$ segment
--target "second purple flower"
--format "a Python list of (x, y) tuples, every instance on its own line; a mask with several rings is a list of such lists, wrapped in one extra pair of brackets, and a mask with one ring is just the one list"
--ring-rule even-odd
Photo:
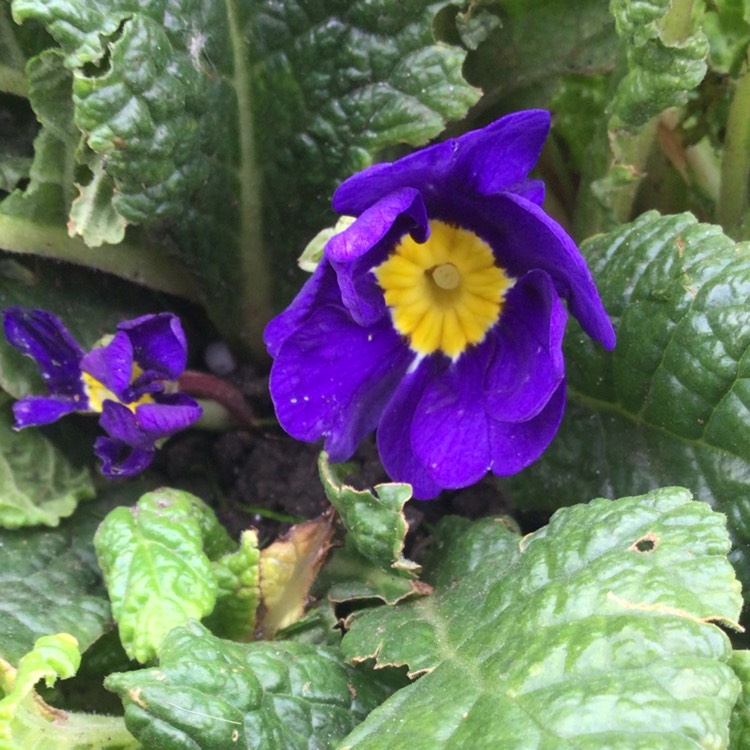
[(537, 160), (549, 128), (549, 113), (536, 109), (507, 116), (478, 131), (432, 146), (392, 163), (376, 165), (346, 180), (333, 196), (334, 209), (357, 220), (326, 244), (322, 261), (288, 309), (268, 324), (265, 341), (272, 356), (271, 391), (280, 424), (295, 438), (312, 441), (323, 437), (332, 461), (348, 460), (364, 437), (375, 429), (383, 466), (394, 480), (412, 483), (415, 498), (433, 498), (441, 489), (464, 487), (476, 482), (488, 471), (505, 476), (519, 471), (540, 457), (558, 429), (566, 400), (562, 343), (568, 308), (589, 335), (611, 350), (616, 338), (583, 257), (563, 228), (543, 211), (544, 184), (527, 176)]

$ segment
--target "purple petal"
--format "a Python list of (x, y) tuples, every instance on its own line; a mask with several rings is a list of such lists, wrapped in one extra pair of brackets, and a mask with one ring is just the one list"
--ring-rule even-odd
[(440, 360), (437, 356), (425, 359), (411, 372), (404, 377), (386, 408), (377, 430), (377, 441), (379, 453), (385, 470), (394, 481), (411, 483), (413, 491), (413, 496), (418, 499), (430, 499), (437, 496), (442, 488), (431, 476), (416, 455), (411, 440), (411, 425), (414, 419), (417, 406), (430, 382), (440, 367)]
[(14, 428), (20, 429), (30, 426), (49, 424), (70, 413), (85, 410), (83, 402), (70, 399), (61, 399), (42, 397), (27, 397), (16, 401), (12, 407), (16, 422)]
[(356, 325), (343, 309), (327, 306), (315, 312), (302, 328), (285, 340), (271, 369), (270, 388), (279, 422), (288, 433), (299, 440), (314, 441), (325, 435), (325, 446), (333, 461), (347, 460), (361, 440), (375, 428), (387, 402), (407, 368), (412, 355), (392, 327), (389, 319), (385, 319), (378, 325), (368, 328)]
[(19, 307), (11, 307), (4, 310), (4, 328), (6, 337), (10, 343), (24, 354), (34, 359), (50, 392), (71, 397), (84, 395), (80, 375), (79, 363), (83, 355), (83, 351), (59, 319), (50, 313), (43, 310), (26, 310)]
[(445, 488), (459, 488), (475, 483), (485, 475), (492, 465), (487, 415), (485, 411), (482, 385), (489, 355), (492, 349), (492, 342), (487, 342), (461, 356), (458, 361), (443, 369), (427, 382), (411, 421), (410, 432), (414, 455), (437, 484)]
[(153, 448), (155, 440), (141, 430), (136, 420), (135, 414), (127, 407), (115, 401), (107, 400), (104, 404), (99, 422), (102, 428), (113, 438), (121, 443), (147, 450)]
[(264, 342), (271, 356), (276, 358), (284, 341), (300, 327), (313, 310), (326, 304), (340, 304), (340, 296), (335, 273), (325, 256), (319, 264), (313, 274), (305, 283), (288, 308), (269, 322), (264, 331)]
[(136, 422), (141, 431), (153, 441), (166, 437), (185, 429), (197, 421), (202, 413), (201, 407), (187, 395), (178, 393), (160, 396), (158, 402), (142, 404), (136, 407), (135, 416)]
[(493, 473), (499, 476), (507, 476), (517, 473), (537, 460), (547, 447), (558, 430), (564, 411), (566, 396), (565, 383), (562, 382), (540, 414), (525, 422), (515, 423), (505, 423), (490, 419), (489, 423)]
[(149, 466), (153, 459), (155, 453), (155, 449), (144, 449), (134, 448), (115, 439), (104, 437), (98, 437), (94, 445), (94, 452), (102, 462), (101, 470), (103, 474), (112, 478), (133, 476), (141, 472)]
[(338, 213), (357, 215), (390, 193), (405, 187), (416, 188), (422, 192), (429, 205), (430, 196), (448, 190), (468, 195), (489, 194), (508, 189), (524, 180), (537, 161), (549, 128), (549, 113), (542, 110), (529, 110), (508, 115), (481, 129), (418, 151), (395, 162), (375, 165), (347, 179), (334, 194), (333, 207)]
[[(336, 273), (342, 301), (356, 322), (365, 326), (373, 324), (387, 313), (382, 291), (370, 270), (383, 261), (398, 240), (410, 231), (418, 242), (423, 242), (429, 234), (428, 218), (421, 194), (417, 190), (406, 188), (394, 192), (367, 209), (345, 230), (331, 239), (326, 246), (325, 253)], [(377, 248), (375, 253), (370, 253), (373, 248)]]
[[(591, 274), (579, 250), (563, 228), (534, 203), (520, 196), (507, 193), (482, 200), (483, 205), (473, 205), (465, 211), (469, 221), (480, 217), (485, 226), (478, 231), (494, 248), (500, 263), (515, 277), (534, 269), (542, 269), (552, 277), (559, 294), (567, 300), (571, 312), (579, 321), (586, 332), (609, 350), (615, 346), (614, 330), (603, 306)], [(488, 223), (484, 217), (491, 217)]]
[(521, 278), (509, 292), (499, 322), (491, 334), (494, 344), (484, 380), (484, 400), (489, 416), (503, 422), (524, 422), (538, 414), (547, 403), (562, 381), (565, 373), (562, 344), (567, 318), (567, 313), (549, 276), (544, 271), (532, 271)]
[(83, 357), (80, 368), (101, 383), (121, 400), (124, 400), (124, 392), (130, 383), (133, 371), (133, 348), (126, 333), (118, 332), (108, 344), (95, 348)]
[(134, 359), (143, 371), (155, 371), (161, 378), (175, 381), (185, 368), (187, 361), (187, 343), (181, 323), (178, 317), (170, 313), (162, 313), (154, 315), (146, 315), (130, 321), (121, 322), (117, 329), (126, 333), (133, 347)]

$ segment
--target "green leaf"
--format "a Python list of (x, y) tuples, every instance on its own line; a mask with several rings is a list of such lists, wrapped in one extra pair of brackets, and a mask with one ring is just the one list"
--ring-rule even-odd
[(106, 591), (103, 585), (92, 542), (96, 528), (109, 510), (130, 498), (132, 494), (144, 491), (142, 482), (132, 482), (127, 485), (114, 488), (100, 494), (98, 498), (81, 506), (71, 518), (65, 520), (56, 528), (25, 529), (16, 531), (0, 531), (0, 588), (2, 595), (0, 606), (0, 657), (14, 665), (27, 652), (31, 650), (36, 638), (63, 631), (75, 636), (83, 653), (111, 627), (111, 613)]
[(336, 510), (348, 534), (349, 543), (367, 559), (386, 569), (392, 567), (411, 575), (419, 570), (419, 566), (403, 557), (403, 548), (408, 525), (402, 511), (405, 504), (412, 496), (411, 486), (404, 483), (389, 483), (376, 485), (375, 494), (366, 490), (356, 490), (343, 482), (346, 466), (330, 465), (326, 452), (321, 452), (318, 463), (319, 474), (328, 499)]
[(463, 50), (433, 42), (432, 20), (439, 3), (423, 0), (405, 4), (389, 0), (342, 0), (300, 8), (291, 0), (270, 6), (254, 3), (208, 3), (179, 0), (166, 16), (160, 3), (136, 3), (131, 0), (73, 1), (13, 0), (13, 14), (18, 23), (33, 19), (43, 24), (61, 47), (67, 69), (73, 70), (75, 118), (89, 148), (106, 160), (106, 173), (114, 182), (111, 206), (126, 222), (164, 226), (178, 243), (172, 248), (200, 282), (206, 304), (225, 335), (242, 340), (262, 356), (261, 332), (276, 300), (290, 296), (288, 273), (302, 247), (328, 219), (328, 198), (342, 178), (370, 163), (381, 149), (397, 144), (419, 145), (441, 133), (447, 120), (460, 118), (479, 96), (462, 78)]
[[(411, 673), (428, 672), (380, 706), (342, 743), (341, 748), (449, 748), (487, 746), (524, 750), (565, 746), (580, 748), (719, 748), (727, 745), (731, 712), (739, 692), (739, 682), (730, 666), (731, 642), (715, 623), (734, 623), (743, 599), (726, 554), (730, 545), (722, 517), (678, 487), (612, 502), (602, 499), (558, 511), (547, 526), (523, 539), (514, 554), (509, 546), (501, 559), (480, 539), (487, 552), (480, 565), (433, 597), (393, 608), (377, 608), (355, 618), (343, 642), (345, 652), (357, 661), (374, 657), (379, 665), (408, 663)], [(501, 524), (496, 525), (498, 536), (513, 535)]]
[(66, 679), (74, 675), (80, 664), (80, 655), (75, 638), (66, 632), (37, 639), (32, 651), (24, 655), (16, 671), (0, 660), (0, 695), (5, 694), (0, 703), (0, 750), (88, 750), (105, 747), (109, 750), (135, 750), (137, 743), (127, 731), (121, 718), (79, 715), (57, 710), (44, 702), (34, 691), (35, 684), (43, 678), (48, 688), (59, 678)]
[(558, 435), (540, 461), (506, 483), (513, 491), (513, 502), (527, 507), (550, 508), (573, 503), (582, 496), (632, 494), (665, 484), (681, 483), (726, 515), (735, 545), (732, 555), (744, 584), (750, 584), (750, 422), (747, 411), (750, 403), (750, 313), (746, 301), (750, 293), (750, 246), (735, 243), (714, 226), (699, 223), (689, 214), (661, 217), (651, 211), (627, 226), (587, 242), (583, 248), (619, 337), (613, 353), (606, 353), (573, 325), (565, 342), (570, 404)]
[(734, 651), (730, 663), (742, 686), (741, 694), (735, 706), (730, 726), (730, 741), (729, 746), (730, 750), (743, 750), (750, 745), (750, 651), (743, 650), (741, 651)]
[(42, 524), (48, 526), (58, 526), (60, 519), (72, 515), (80, 501), (92, 499), (95, 493), (90, 468), (74, 465), (41, 431), (31, 428), (18, 432), (13, 430), (14, 421), (8, 400), (0, 393), (0, 526), (11, 529)]
[(219, 526), (213, 512), (196, 497), (184, 491), (164, 488), (143, 495), (134, 508), (119, 507), (108, 514), (97, 531), (94, 541), (97, 556), (112, 603), (112, 609), (126, 654), (143, 663), (158, 655), (162, 640), (169, 631), (191, 619), (199, 619), (211, 612), (216, 601), (218, 586), (209, 558), (203, 550), (207, 540)]
[(104, 685), (124, 699), (126, 725), (145, 745), (167, 750), (182, 750), (187, 747), (221, 750), (240, 748), (263, 750), (299, 750), (332, 748), (387, 695), (387, 690), (368, 673), (348, 667), (338, 649), (290, 642), (239, 644), (217, 639), (196, 623), (173, 630), (162, 645), (159, 668), (111, 675)]
[(689, 93), (699, 86), (706, 72), (707, 40), (692, 12), (693, 0), (612, 0), (610, 7), (615, 19), (618, 36), (626, 43), (627, 74), (619, 83), (610, 107), (614, 126), (621, 125), (631, 128), (636, 128), (669, 107), (681, 105), (687, 101)]

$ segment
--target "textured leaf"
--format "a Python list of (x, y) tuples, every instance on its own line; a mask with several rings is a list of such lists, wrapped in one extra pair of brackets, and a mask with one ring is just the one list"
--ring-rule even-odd
[(292, 527), (286, 534), (260, 552), (260, 575), (259, 584), (263, 609), (258, 626), (259, 635), (268, 639), (273, 638), (276, 631), (292, 624), (301, 618), (307, 606), (310, 589), (317, 573), (327, 556), (333, 534), (333, 515), (329, 512), (320, 517)]
[(94, 542), (98, 559), (112, 603), (112, 609), (126, 653), (142, 663), (158, 655), (162, 640), (170, 630), (192, 618), (197, 620), (210, 613), (216, 601), (218, 586), (210, 561), (204, 550), (206, 540), (219, 525), (213, 512), (196, 497), (184, 491), (164, 488), (144, 495), (134, 508), (117, 508), (107, 516), (97, 531)]
[(730, 663), (741, 683), (742, 687), (740, 696), (735, 706), (730, 727), (730, 750), (744, 750), (750, 746), (750, 651), (742, 650), (733, 653)]
[[(343, 643), (345, 652), (356, 660), (375, 658), (378, 664), (407, 663), (412, 673), (429, 672), (376, 709), (342, 744), (341, 748), (450, 748), (484, 746), (524, 749), (570, 747), (582, 748), (726, 748), (731, 712), (741, 687), (730, 665), (731, 644), (714, 622), (733, 623), (741, 607), (740, 587), (725, 556), (730, 546), (722, 517), (678, 487), (612, 502), (602, 499), (556, 512), (548, 526), (524, 538), (513, 554), (509, 545), (500, 560), (491, 551), (474, 570), (433, 597), (393, 608), (378, 608), (356, 618)], [(502, 525), (496, 526), (499, 536), (513, 534)]]
[(384, 699), (388, 692), (368, 674), (345, 665), (340, 650), (290, 642), (238, 644), (218, 639), (196, 624), (172, 630), (162, 646), (159, 668), (112, 675), (106, 680), (106, 687), (118, 693), (125, 703), (125, 720), (129, 729), (145, 746), (168, 750), (183, 750), (187, 747), (206, 750), (298, 750), (333, 748), (364, 716)]
[(318, 468), (326, 495), (338, 514), (348, 533), (348, 543), (366, 558), (385, 569), (392, 567), (410, 574), (419, 570), (418, 566), (403, 557), (403, 548), (408, 526), (402, 511), (404, 505), (411, 497), (411, 485), (403, 483), (389, 483), (377, 485), (374, 493), (366, 490), (356, 490), (343, 482), (345, 467), (337, 467), (328, 462), (327, 454), (323, 452), (319, 456)]
[(460, 118), (479, 95), (460, 76), (464, 51), (433, 42), (431, 24), (438, 3), (422, 0), (405, 4), (392, 0), (316, 3), (204, 3), (197, 0), (179, 0), (165, 11), (163, 3), (128, 0), (51, 0), (12, 0), (16, 21), (39, 20), (57, 41), (74, 76), (75, 118), (89, 148), (106, 159), (106, 172), (115, 183), (111, 204), (126, 222), (166, 225), (177, 242), (176, 251), (200, 281), (207, 305), (226, 334), (244, 338), (263, 354), (259, 336), (299, 251), (325, 220), (330, 194), (341, 179), (370, 162), (380, 149), (398, 143), (421, 144), (442, 132), (446, 120)]
[(619, 338), (615, 352), (605, 353), (574, 326), (567, 336), (567, 357), (570, 405), (560, 432), (541, 460), (508, 483), (515, 492), (512, 501), (527, 506), (551, 508), (573, 503), (582, 496), (631, 494), (669, 483), (681, 483), (726, 515), (735, 545), (732, 555), (744, 584), (750, 583), (750, 420), (747, 413), (750, 402), (750, 247), (736, 244), (714, 226), (700, 224), (689, 214), (661, 217), (652, 212), (610, 234), (596, 237), (584, 249)]
[(17, 670), (0, 660), (0, 696), (5, 692), (5, 697), (0, 700), (0, 750), (91, 750), (105, 747), (109, 750), (135, 750), (137, 743), (127, 731), (121, 718), (69, 714), (47, 705), (34, 691), (35, 684), (43, 679), (49, 688), (58, 678), (66, 679), (74, 675), (80, 664), (80, 655), (75, 638), (66, 633), (41, 637), (35, 644), (33, 650), (23, 656)]
[(649, 119), (669, 107), (686, 103), (689, 93), (699, 85), (705, 75), (708, 44), (705, 35), (692, 17), (692, 3), (676, 3), (671, 0), (613, 0), (610, 7), (615, 19), (618, 36), (625, 42), (628, 71), (619, 84), (610, 108), (615, 123), (634, 128), (642, 125)]
[(90, 468), (74, 465), (40, 430), (31, 428), (16, 433), (12, 428), (14, 421), (8, 399), (0, 393), (0, 526), (11, 529), (41, 524), (55, 527), (61, 519), (71, 515), (80, 501), (91, 499), (95, 494)]

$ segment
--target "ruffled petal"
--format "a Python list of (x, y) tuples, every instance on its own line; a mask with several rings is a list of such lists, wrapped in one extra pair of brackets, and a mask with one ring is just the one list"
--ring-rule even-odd
[(406, 188), (396, 191), (367, 209), (347, 229), (333, 237), (326, 245), (325, 253), (336, 273), (342, 301), (356, 322), (364, 326), (372, 325), (387, 313), (382, 291), (371, 271), (373, 267), (382, 262), (398, 240), (409, 231), (421, 243), (429, 236), (428, 219), (422, 196), (417, 190)]
[(393, 481), (411, 483), (414, 498), (426, 500), (434, 498), (439, 494), (442, 488), (427, 471), (423, 463), (416, 455), (411, 437), (412, 433), (411, 426), (414, 420), (417, 407), (430, 382), (439, 370), (439, 360), (436, 356), (422, 360), (416, 368), (405, 375), (385, 409), (377, 431), (377, 445), (384, 468)]
[(550, 114), (543, 110), (529, 110), (508, 115), (483, 128), (418, 151), (393, 163), (377, 164), (347, 179), (336, 191), (333, 198), (333, 208), (341, 214), (358, 215), (390, 193), (405, 187), (412, 187), (421, 191), (429, 205), (432, 196), (447, 190), (456, 191), (465, 195), (483, 195), (509, 189), (515, 184), (523, 181), (536, 163), (549, 128)]
[(85, 410), (80, 401), (69, 399), (61, 399), (42, 397), (27, 397), (16, 401), (13, 405), (13, 412), (16, 421), (14, 427), (20, 429), (31, 426), (49, 424), (70, 413)]
[(137, 406), (135, 412), (135, 420), (138, 427), (148, 438), (154, 441), (167, 437), (190, 426), (198, 420), (202, 413), (201, 407), (187, 395), (178, 393), (160, 396), (157, 403), (147, 403)]
[(285, 341), (272, 367), (270, 379), (270, 388), (279, 422), (288, 433), (299, 440), (313, 441), (325, 436), (325, 447), (333, 461), (346, 460), (352, 455), (360, 441), (376, 427), (385, 406), (407, 368), (412, 355), (387, 320), (368, 329), (355, 324), (342, 308), (328, 306), (316, 311), (302, 327)]
[(135, 414), (127, 407), (115, 401), (108, 400), (103, 403), (102, 413), (99, 422), (102, 428), (113, 438), (121, 443), (148, 450), (153, 447), (155, 440), (141, 430), (136, 420)]
[(427, 382), (411, 421), (410, 433), (414, 454), (435, 483), (445, 488), (459, 488), (473, 484), (483, 477), (491, 467), (492, 462), (486, 412), (485, 412), (482, 385), (488, 357), (492, 348), (491, 344), (480, 346), (464, 355), (455, 363), (443, 369)]
[(490, 417), (503, 422), (524, 422), (537, 415), (547, 403), (564, 378), (565, 370), (562, 345), (567, 319), (567, 313), (549, 276), (544, 271), (532, 271), (521, 278), (509, 292), (499, 322), (490, 334), (494, 344), (484, 380), (484, 401)]
[(97, 347), (83, 357), (81, 361), (81, 369), (103, 385), (120, 399), (124, 400), (124, 392), (130, 383), (133, 370), (133, 349), (130, 341), (126, 333), (118, 332), (106, 346)]
[(148, 315), (120, 323), (117, 330), (126, 333), (133, 347), (133, 356), (135, 361), (143, 371), (153, 371), (166, 380), (176, 380), (185, 368), (187, 361), (187, 343), (183, 328), (178, 317), (170, 313), (161, 313), (153, 315)]
[(527, 422), (505, 423), (490, 419), (488, 423), (492, 458), (492, 472), (499, 476), (507, 476), (517, 473), (531, 464), (539, 458), (555, 436), (562, 419), (566, 398), (565, 384), (563, 381), (541, 412)]
[(539, 269), (546, 271), (553, 280), (559, 294), (567, 300), (571, 312), (579, 321), (586, 332), (609, 350), (615, 346), (615, 334), (585, 260), (573, 241), (562, 227), (533, 202), (515, 194), (505, 193), (473, 202), (466, 201), (459, 211), (459, 219), (486, 239), (495, 250), (500, 264), (513, 276), (519, 277), (530, 270)]
[(278, 354), (284, 341), (302, 325), (313, 309), (329, 304), (340, 304), (340, 296), (335, 273), (325, 256), (288, 307), (268, 323), (264, 331), (264, 342), (271, 356), (275, 358)]
[(127, 477), (137, 475), (148, 467), (152, 461), (156, 450), (134, 448), (114, 438), (98, 437), (94, 445), (94, 453), (102, 462), (101, 470), (103, 474), (112, 478)]
[(34, 359), (39, 367), (41, 374), (51, 393), (72, 397), (84, 395), (79, 366), (83, 351), (59, 319), (50, 313), (43, 310), (28, 310), (18, 307), (9, 307), (4, 310), (4, 328), (6, 337), (11, 344), (24, 354)]

